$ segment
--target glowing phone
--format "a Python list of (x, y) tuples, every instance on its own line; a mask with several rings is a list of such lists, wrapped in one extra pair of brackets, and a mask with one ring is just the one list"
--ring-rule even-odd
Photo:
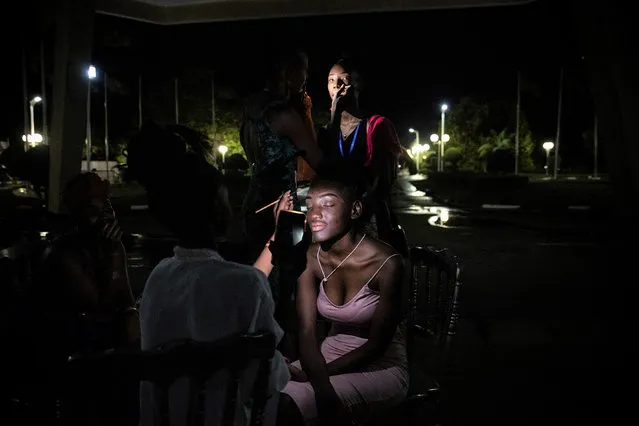
[(303, 240), (306, 227), (306, 215), (302, 212), (291, 210), (285, 210), (280, 212), (275, 234), (275, 239), (280, 247), (288, 247), (292, 248), (300, 244)]

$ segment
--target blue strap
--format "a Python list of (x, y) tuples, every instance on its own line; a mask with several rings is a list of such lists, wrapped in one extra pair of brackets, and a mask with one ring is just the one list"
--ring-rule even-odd
[[(358, 133), (361, 123), (360, 121), (357, 126), (354, 132), (352, 141), (350, 146), (349, 155), (353, 153), (355, 143), (356, 143)], [(340, 129), (338, 144), (341, 155), (344, 157), (343, 146), (343, 136), (341, 131)]]

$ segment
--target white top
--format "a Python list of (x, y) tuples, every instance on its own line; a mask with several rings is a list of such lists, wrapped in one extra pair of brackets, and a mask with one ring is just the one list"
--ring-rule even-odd
[[(143, 292), (140, 304), (141, 338), (142, 349), (147, 350), (175, 339), (192, 339), (196, 341), (213, 341), (240, 332), (253, 332), (259, 330), (270, 330), (275, 336), (278, 343), (284, 334), (273, 318), (274, 303), (266, 275), (253, 267), (226, 261), (216, 251), (204, 249), (187, 249), (176, 246), (173, 257), (162, 260), (150, 274)], [(225, 378), (229, 372), (223, 371), (213, 376), (207, 385), (206, 404), (206, 426), (220, 424), (222, 414)], [(186, 425), (186, 411), (189, 398), (188, 380), (180, 379), (169, 389), (171, 425)], [(155, 403), (153, 385), (143, 382), (140, 389), (140, 426), (158, 425), (159, 406)], [(277, 396), (290, 378), (289, 370), (281, 354), (277, 350), (271, 364), (269, 395)], [(244, 374), (240, 386), (241, 400), (246, 403), (257, 368), (249, 368)], [(236, 425), (248, 425), (250, 410), (244, 408), (244, 415), (236, 415)], [(267, 415), (274, 418), (265, 418), (265, 425), (274, 423), (275, 410), (266, 410)]]

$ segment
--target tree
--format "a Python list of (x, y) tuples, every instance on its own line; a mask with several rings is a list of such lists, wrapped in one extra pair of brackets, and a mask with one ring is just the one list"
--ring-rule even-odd
[[(457, 164), (460, 169), (487, 172), (493, 157), (498, 156), (499, 170), (510, 169), (508, 165), (500, 165), (508, 158), (512, 157), (512, 167), (514, 171), (514, 118), (508, 103), (503, 101), (480, 102), (467, 97), (461, 99), (459, 103), (453, 106), (446, 117), (446, 131), (450, 136), (450, 141), (446, 146), (445, 160), (448, 151), (453, 150), (452, 158), (461, 154)], [(534, 149), (533, 137), (528, 125), (525, 115), (522, 114), (520, 121), (519, 163), (522, 170), (529, 170), (534, 169), (532, 157)]]
[(481, 170), (481, 159), (478, 156), (478, 149), (480, 145), (480, 137), (483, 131), (482, 127), (488, 116), (489, 110), (487, 104), (480, 104), (467, 97), (461, 99), (459, 103), (453, 106), (446, 116), (446, 131), (450, 136), (450, 141), (447, 145), (447, 149), (458, 148), (462, 157), (459, 162), (459, 167), (468, 170)]
[(189, 75), (189, 79), (180, 86), (180, 112), (182, 124), (192, 128), (208, 136), (212, 144), (214, 152), (221, 145), (227, 146), (228, 150), (225, 155), (227, 158), (234, 154), (245, 155), (239, 139), (239, 133), (243, 103), (235, 90), (216, 81), (215, 94), (215, 126), (212, 125), (212, 104), (210, 96), (202, 96), (202, 87), (211, 87), (212, 81), (212, 74), (207, 70), (195, 70)]
[(481, 144), (477, 151), (478, 157), (481, 160), (483, 172), (489, 171), (489, 163), (492, 157), (500, 151), (512, 151), (512, 137), (505, 128), (498, 133), (492, 129), (489, 135), (481, 137)]
[(460, 162), (463, 158), (462, 150), (458, 147), (452, 147), (446, 149), (444, 157), (444, 161), (449, 164), (452, 171), (458, 171)]

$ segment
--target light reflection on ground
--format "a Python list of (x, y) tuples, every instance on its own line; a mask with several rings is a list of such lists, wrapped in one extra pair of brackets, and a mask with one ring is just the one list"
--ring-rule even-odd
[(427, 219), (428, 225), (443, 228), (465, 228), (469, 226), (468, 219), (463, 211), (442, 206), (428, 206), (410, 205), (396, 210), (394, 211), (399, 214), (430, 216)]

